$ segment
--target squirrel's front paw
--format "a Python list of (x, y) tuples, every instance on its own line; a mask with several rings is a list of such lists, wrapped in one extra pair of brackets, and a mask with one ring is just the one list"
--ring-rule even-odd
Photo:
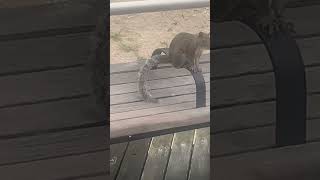
[(187, 67), (187, 68), (191, 73), (195, 73), (202, 72), (202, 69), (198, 67), (194, 66), (190, 66), (192, 67)]

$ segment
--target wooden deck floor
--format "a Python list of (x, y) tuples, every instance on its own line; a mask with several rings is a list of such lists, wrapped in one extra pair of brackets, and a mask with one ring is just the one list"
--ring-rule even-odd
[(136, 140), (134, 141), (111, 145), (110, 165), (111, 171), (111, 179), (114, 180), (171, 180), (210, 180), (210, 127), (193, 130), (159, 136), (145, 139)]
[(201, 65), (206, 83), (207, 96), (206, 101), (208, 106), (196, 109), (195, 96), (196, 86), (191, 74), (186, 69), (176, 69), (168, 64), (163, 64), (156, 70), (151, 70), (148, 84), (151, 88), (151, 92), (155, 97), (160, 99), (160, 103), (145, 103), (138, 92), (138, 69), (143, 65), (144, 61), (122, 64), (113, 64), (110, 68), (110, 115), (111, 139), (115, 138), (144, 133), (148, 133), (166, 129), (190, 126), (202, 124), (209, 125), (210, 119), (210, 113), (209, 109), (210, 103), (210, 54), (203, 54), (201, 61)]

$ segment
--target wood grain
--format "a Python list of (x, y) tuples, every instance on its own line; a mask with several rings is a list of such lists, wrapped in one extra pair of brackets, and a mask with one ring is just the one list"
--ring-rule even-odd
[(203, 128), (201, 129), (196, 129), (195, 132), (194, 145), (191, 162), (189, 176), (188, 180), (210, 180), (210, 128)]
[(318, 170), (320, 166), (320, 154), (318, 153), (320, 150), (320, 145), (318, 141), (317, 143), (312, 143), (295, 146), (291, 146), (283, 148), (272, 149), (233, 156), (220, 158), (211, 159), (211, 163), (214, 164), (214, 172), (212, 175), (213, 179), (223, 179), (227, 180), (240, 179), (252, 180), (261, 179), (270, 179), (274, 180), (287, 179), (297, 180), (301, 179), (314, 180), (318, 178), (320, 174)]
[(188, 131), (177, 133), (176, 133), (173, 139), (171, 150), (171, 154), (169, 160), (167, 170), (165, 177), (165, 180), (187, 180), (188, 178), (188, 174), (191, 156), (193, 142), (194, 136), (194, 130), (190, 131)]
[(132, 141), (130, 142), (126, 153), (124, 157), (123, 162), (120, 168), (119, 173), (116, 179), (117, 180), (140, 180), (144, 165), (148, 152), (149, 147), (151, 139), (142, 139), (140, 140)]
[(167, 169), (167, 165), (170, 155), (171, 147), (173, 136), (173, 134), (169, 134), (167, 135), (160, 136), (156, 137), (153, 137), (150, 146), (147, 159), (145, 164), (143, 174), (142, 172), (141, 180), (163, 180)]
[[(108, 158), (109, 151), (106, 150), (97, 152), (78, 155), (54, 158), (28, 162), (5, 166), (0, 166), (0, 173), (2, 178), (5, 179), (19, 180), (20, 179), (45, 179), (49, 180), (64, 179), (62, 178), (85, 176), (89, 174), (106, 173), (106, 163)], [(37, 172), (35, 173), (29, 173), (31, 172)]]

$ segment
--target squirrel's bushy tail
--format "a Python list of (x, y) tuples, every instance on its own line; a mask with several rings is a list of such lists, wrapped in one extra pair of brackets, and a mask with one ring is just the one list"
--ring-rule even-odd
[(150, 58), (152, 59), (148, 59), (144, 65), (141, 68), (138, 74), (139, 76), (138, 84), (139, 88), (139, 91), (144, 101), (156, 103), (158, 102), (158, 99), (153, 98), (146, 86), (146, 82), (148, 79), (150, 70), (157, 67), (160, 62), (160, 56), (162, 55), (155, 55)]

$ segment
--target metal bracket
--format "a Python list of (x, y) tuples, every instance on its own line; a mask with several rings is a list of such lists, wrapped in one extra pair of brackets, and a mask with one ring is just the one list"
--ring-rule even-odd
[[(196, 108), (205, 107), (206, 105), (206, 86), (204, 78), (202, 73), (200, 72), (195, 73), (190, 71), (189, 71), (192, 75), (196, 85)], [(160, 48), (153, 51), (152, 56), (157, 55), (161, 55), (159, 54), (163, 53), (166, 55), (168, 55), (168, 48)], [(151, 69), (155, 69), (158, 67), (154, 67)]]
[(248, 21), (250, 20), (242, 22), (254, 30), (263, 42), (268, 52), (271, 59), (275, 75), (276, 91), (276, 142), (277, 146), (283, 146), (301, 144), (306, 143), (306, 89), (305, 70), (300, 51), (295, 40), (290, 36), (290, 32), (287, 30), (276, 32), (270, 37), (263, 33), (261, 29), (256, 26), (256, 20)]

